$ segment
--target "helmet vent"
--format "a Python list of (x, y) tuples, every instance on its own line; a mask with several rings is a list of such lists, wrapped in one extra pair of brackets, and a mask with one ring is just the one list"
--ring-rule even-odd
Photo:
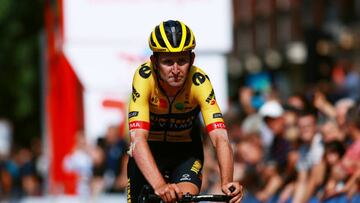
[(177, 42), (176, 29), (173, 25), (171, 28), (171, 30), (172, 38), (174, 47), (177, 47), (178, 46)]
[(191, 35), (190, 31), (188, 27), (186, 27), (186, 33), (187, 33), (185, 41), (185, 46), (189, 45), (190, 43), (190, 39)]
[(154, 46), (155, 48), (156, 45), (153, 39), (154, 38), (150, 38), (151, 47), (152, 46)]
[(155, 34), (159, 44), (163, 47), (166, 47), (166, 45), (161, 35), (160, 29), (158, 25), (155, 29)]

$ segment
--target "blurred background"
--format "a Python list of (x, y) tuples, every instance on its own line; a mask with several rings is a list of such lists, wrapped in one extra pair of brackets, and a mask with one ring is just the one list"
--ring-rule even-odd
[[(235, 158), (235, 169), (234, 178), (244, 185), (246, 192), (243, 202), (360, 202), (359, 188), (360, 170), (360, 56), (360, 2), (355, 0), (132, 0), (36, 0), (30, 1), (0, 0), (0, 202), (81, 202), (85, 201), (102, 202), (126, 202), (127, 123), (127, 102), (131, 92), (132, 72), (152, 54), (147, 44), (148, 37), (154, 26), (165, 20), (178, 19), (187, 24), (194, 32), (197, 42), (195, 64), (207, 72), (213, 84), (218, 102), (226, 120)], [(206, 159), (203, 168), (203, 178), (202, 193), (220, 193), (218, 170), (214, 153), (205, 131), (203, 135)]]

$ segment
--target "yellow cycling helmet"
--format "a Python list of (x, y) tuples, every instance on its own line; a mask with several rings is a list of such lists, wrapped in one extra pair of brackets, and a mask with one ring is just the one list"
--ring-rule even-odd
[(161, 23), (155, 27), (151, 34), (149, 38), (149, 45), (150, 49), (154, 52), (176, 52), (189, 51), (194, 49), (196, 45), (194, 35), (190, 28), (183, 23), (179, 21), (168, 20)]

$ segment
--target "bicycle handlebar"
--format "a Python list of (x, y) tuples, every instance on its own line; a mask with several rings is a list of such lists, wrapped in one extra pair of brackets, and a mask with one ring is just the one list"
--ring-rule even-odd
[[(193, 202), (207, 201), (216, 202), (229, 202), (232, 197), (227, 195), (217, 195), (213, 194), (201, 195), (197, 195), (185, 194), (178, 202), (182, 203)], [(158, 196), (150, 192), (151, 190), (149, 186), (145, 185), (143, 189), (139, 198), (139, 203), (158, 202), (162, 202), (162, 199)], [(235, 189), (236, 188), (232, 187), (231, 186), (230, 191), (234, 191)]]
[[(182, 202), (180, 203), (194, 202), (207, 201), (220, 202), (229, 202), (231, 198), (231, 196), (223, 195), (195, 195), (185, 194), (182, 199), (177, 202)], [(154, 201), (161, 202), (161, 198), (158, 196), (153, 194), (149, 194), (147, 198), (143, 198), (144, 201), (141, 202), (145, 203), (148, 201)]]

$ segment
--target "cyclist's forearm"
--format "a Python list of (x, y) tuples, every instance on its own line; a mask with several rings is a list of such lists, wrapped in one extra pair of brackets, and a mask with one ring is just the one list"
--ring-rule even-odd
[(219, 164), (221, 176), (221, 180), (222, 184), (223, 185), (233, 181), (233, 155), (231, 147), (227, 137), (227, 133), (226, 130), (220, 129), (219, 130), (215, 130), (209, 133), (212, 138)]
[(220, 142), (219, 147), (216, 148), (217, 157), (218, 157), (221, 175), (221, 180), (222, 184), (226, 184), (233, 181), (233, 157), (231, 148), (229, 143), (227, 142)]
[(132, 141), (137, 144), (134, 145), (136, 145), (133, 150), (133, 158), (134, 158), (137, 165), (146, 179), (149, 183), (154, 189), (160, 187), (160, 186), (165, 184), (165, 182), (161, 174), (156, 165), (156, 163), (153, 157), (145, 137), (140, 136), (136, 136)]

